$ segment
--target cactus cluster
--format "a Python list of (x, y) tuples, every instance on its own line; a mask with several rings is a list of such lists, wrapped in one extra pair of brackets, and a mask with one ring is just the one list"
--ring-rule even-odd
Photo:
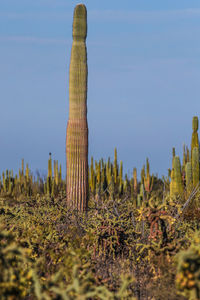
[(27, 196), (31, 196), (32, 192), (33, 178), (32, 174), (30, 172), (28, 164), (26, 164), (26, 168), (24, 173), (24, 159), (22, 159), (22, 165), (20, 170), (19, 168), (19, 175), (14, 177), (13, 172), (13, 170), (6, 170), (6, 173), (2, 172), (2, 180), (0, 176), (0, 190), (1, 194), (9, 196), (11, 196), (23, 194)]
[(170, 194), (172, 197), (177, 195), (184, 196), (184, 195), (189, 196), (194, 188), (195, 190), (199, 185), (200, 174), (199, 173), (199, 146), (198, 131), (197, 133), (198, 127), (198, 117), (194, 115), (192, 122), (192, 128), (193, 128), (191, 144), (191, 150), (184, 145), (183, 150), (183, 156), (182, 165), (181, 165), (179, 156), (175, 156), (175, 148), (173, 148), (172, 168), (170, 178), (171, 176), (170, 190)]
[(120, 160), (120, 166), (119, 166), (117, 158), (117, 150), (115, 147), (114, 154), (114, 159), (113, 164), (111, 161), (109, 157), (106, 163), (103, 159), (100, 159), (98, 163), (95, 159), (95, 163), (92, 156), (91, 161), (89, 173), (89, 189), (92, 196), (98, 195), (101, 196), (102, 194), (107, 195), (109, 194), (118, 196), (123, 194), (124, 187), (123, 172), (123, 164)]
[(117, 150), (115, 147), (114, 152), (114, 160), (115, 161), (111, 162), (110, 156), (106, 162), (103, 158), (98, 161), (94, 160), (92, 156), (89, 171), (89, 191), (91, 196), (100, 198), (101, 197), (102, 199), (107, 198), (115, 199), (116, 198), (121, 198), (124, 196), (130, 195), (132, 199), (136, 199), (137, 195), (138, 184), (137, 179), (137, 171), (135, 167), (133, 170), (133, 178), (129, 179), (127, 174), (123, 175), (123, 161), (118, 162), (117, 154)]
[(48, 196), (55, 197), (60, 194), (64, 194), (65, 190), (65, 181), (62, 180), (62, 174), (61, 163), (58, 167), (58, 160), (54, 161), (54, 173), (52, 167), (52, 161), (51, 154), (50, 152), (48, 163), (48, 173), (46, 179), (42, 179), (38, 173), (36, 180), (29, 168), (27, 163), (24, 171), (24, 158), (22, 161), (21, 168), (19, 168), (18, 175), (16, 174), (14, 177), (13, 170), (6, 170), (6, 172), (2, 172), (2, 176), (0, 176), (0, 195), (12, 198), (15, 198), (19, 196), (29, 197), (33, 197), (39, 194), (43, 194)]
[(49, 196), (50, 196), (54, 197), (58, 195), (61, 190), (62, 192), (63, 187), (62, 180), (62, 173), (61, 164), (59, 168), (58, 167), (58, 161), (56, 160), (54, 160), (54, 173), (52, 170), (52, 162), (51, 153), (49, 153), (48, 168), (48, 173), (46, 182), (44, 184), (44, 194), (46, 194)]

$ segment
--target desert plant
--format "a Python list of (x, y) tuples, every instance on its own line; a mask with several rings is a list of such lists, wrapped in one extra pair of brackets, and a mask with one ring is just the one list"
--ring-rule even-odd
[(86, 43), (85, 43), (87, 32), (87, 11), (85, 5), (81, 4), (75, 6), (73, 24), (73, 41), (72, 46), (69, 79), (69, 118), (67, 126), (66, 151), (67, 159), (67, 186), (66, 184), (67, 201), (69, 206), (80, 211), (86, 211), (88, 206), (88, 135), (87, 112), (87, 60)]
[(171, 176), (170, 191), (170, 196), (181, 195), (183, 192), (183, 186), (181, 172), (181, 166), (179, 156), (175, 156), (173, 159), (172, 168)]
[(177, 259), (178, 263), (176, 281), (178, 290), (188, 299), (192, 300), (196, 300), (200, 299), (200, 245), (200, 236), (198, 231), (194, 236), (194, 238), (190, 247), (186, 250), (182, 251), (177, 255)]
[(192, 169), (193, 183), (193, 187), (196, 188), (199, 183), (199, 148), (195, 147), (194, 147), (192, 151)]
[(199, 148), (198, 131), (197, 133), (198, 129), (198, 117), (196, 116), (194, 116), (192, 122), (192, 126), (193, 130), (191, 144), (191, 158), (192, 160), (193, 150), (195, 147)]

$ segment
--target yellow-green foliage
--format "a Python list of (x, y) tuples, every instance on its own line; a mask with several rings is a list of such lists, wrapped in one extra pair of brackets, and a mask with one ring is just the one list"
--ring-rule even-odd
[(177, 256), (178, 263), (176, 279), (177, 287), (181, 292), (187, 299), (196, 300), (200, 299), (200, 234), (198, 231), (194, 236), (194, 238), (191, 245), (187, 250), (183, 251), (180, 252)]
[[(168, 198), (164, 199), (157, 197), (155, 201), (141, 202), (138, 209), (133, 204), (131, 197), (119, 199), (113, 190), (113, 196), (106, 198), (100, 197), (98, 207), (94, 208), (95, 200), (92, 196), (90, 201), (92, 208), (87, 215), (72, 213), (66, 206), (66, 201), (60, 196), (56, 198), (41, 196), (27, 198), (13, 199), (6, 202), (6, 198), (0, 201), (0, 223), (6, 228), (12, 231), (13, 241), (21, 249), (25, 256), (25, 263), (16, 264), (17, 278), (15, 287), (20, 287), (21, 299), (26, 296), (35, 299), (89, 299), (93, 295), (93, 299), (133, 299), (137, 290), (141, 293), (148, 293), (150, 300), (157, 297), (158, 290), (163, 290), (165, 284), (170, 286), (170, 291), (164, 293), (165, 299), (175, 299), (171, 296), (175, 294), (175, 287), (170, 279), (175, 275), (171, 258), (183, 245), (187, 245), (189, 228), (195, 228), (194, 221), (191, 226), (186, 223), (177, 221), (176, 216), (180, 215), (180, 205)], [(128, 278), (121, 284), (121, 274), (129, 274), (129, 278), (134, 278), (136, 283), (130, 283)], [(160, 270), (161, 265), (159, 258), (164, 261), (165, 270)], [(9, 244), (4, 237), (0, 243), (0, 247), (5, 243)], [(157, 293), (153, 287), (155, 281), (158, 286)], [(173, 273), (167, 278), (168, 270)], [(141, 192), (144, 196), (144, 190), (141, 184)], [(101, 164), (101, 168), (105, 168), (105, 164)], [(121, 288), (126, 286), (126, 291)], [(10, 263), (10, 269), (14, 268)], [(4, 294), (8, 290), (2, 290)], [(8, 267), (5, 272), (10, 271)], [(164, 276), (166, 281), (162, 282)], [(156, 233), (155, 238), (152, 232)], [(114, 180), (112, 175), (113, 185)]]
[[(90, 223), (84, 215), (77, 217), (75, 215), (69, 220), (71, 214), (60, 199), (42, 198), (28, 201), (30, 206), (20, 204), (13, 206), (0, 206), (0, 221), (6, 227), (12, 226), (12, 236), (1, 230), (0, 239), (0, 261), (1, 265), (0, 284), (0, 299), (11, 299), (7, 295), (15, 295), (17, 299), (24, 299), (25, 295), (37, 299), (69, 299), (114, 299), (134, 299), (133, 291), (128, 287), (133, 284), (132, 275), (122, 279), (122, 283), (120, 286), (120, 273), (115, 273), (114, 286), (103, 284), (104, 267), (101, 272), (97, 264), (97, 257), (106, 251), (105, 255), (109, 255), (112, 260), (117, 255), (132, 248), (126, 244), (131, 236), (130, 229), (126, 232), (127, 236), (122, 233), (126, 231), (127, 220), (128, 214), (121, 217), (119, 221), (112, 213), (99, 215), (99, 217), (90, 215)], [(96, 251), (96, 257), (93, 257), (94, 253), (95, 245), (99, 245), (98, 251)], [(102, 241), (108, 241), (105, 249)], [(16, 245), (15, 240), (19, 242), (23, 247)], [(98, 277), (95, 270), (99, 272)], [(102, 228), (97, 225), (102, 224)], [(97, 230), (95, 235), (93, 230)], [(124, 241), (120, 240), (123, 236)]]
[(0, 271), (1, 269), (0, 276), (0, 299), (4, 300), (13, 299), (24, 299), (28, 294), (30, 292), (32, 271), (28, 268), (30, 263), (27, 257), (30, 252), (28, 249), (25, 249), (16, 244), (15, 240), (13, 235), (6, 231), (1, 228), (0, 233)]

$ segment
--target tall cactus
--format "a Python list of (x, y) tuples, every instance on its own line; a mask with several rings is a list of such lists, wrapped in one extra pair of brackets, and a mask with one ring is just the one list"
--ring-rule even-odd
[(85, 43), (87, 32), (87, 11), (85, 5), (80, 4), (75, 7), (73, 22), (73, 41), (72, 45), (69, 78), (69, 117), (67, 127), (66, 149), (67, 161), (67, 185), (66, 183), (67, 200), (68, 204), (73, 208), (79, 211), (86, 211), (88, 203), (88, 135), (87, 112), (87, 58), (86, 43)]

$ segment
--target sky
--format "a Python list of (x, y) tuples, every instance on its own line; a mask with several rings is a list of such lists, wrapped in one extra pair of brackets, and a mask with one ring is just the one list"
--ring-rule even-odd
[[(89, 159), (93, 156), (96, 160), (103, 158), (107, 160), (109, 156), (113, 159), (116, 146), (119, 160), (123, 160), (124, 170), (131, 177), (133, 167), (137, 167), (139, 173), (148, 156), (151, 172), (160, 176), (167, 175), (167, 171), (171, 166), (172, 147), (176, 147), (176, 153), (182, 158), (182, 148), (184, 143), (190, 147), (192, 128), (192, 117), (200, 114), (200, 0), (150, 0), (127, 0), (123, 1), (105, 0), (83, 0), (88, 12), (88, 31), (87, 42), (88, 64), (88, 95)], [(71, 0), (0, 0), (0, 143), (1, 147), (0, 172), (7, 169), (12, 169), (17, 173), (23, 157), (34, 173), (36, 169), (46, 173), (49, 152), (63, 166), (63, 176), (66, 172), (66, 162), (65, 149), (69, 99), (68, 92), (69, 68), (72, 39), (73, 8), (81, 1)]]

